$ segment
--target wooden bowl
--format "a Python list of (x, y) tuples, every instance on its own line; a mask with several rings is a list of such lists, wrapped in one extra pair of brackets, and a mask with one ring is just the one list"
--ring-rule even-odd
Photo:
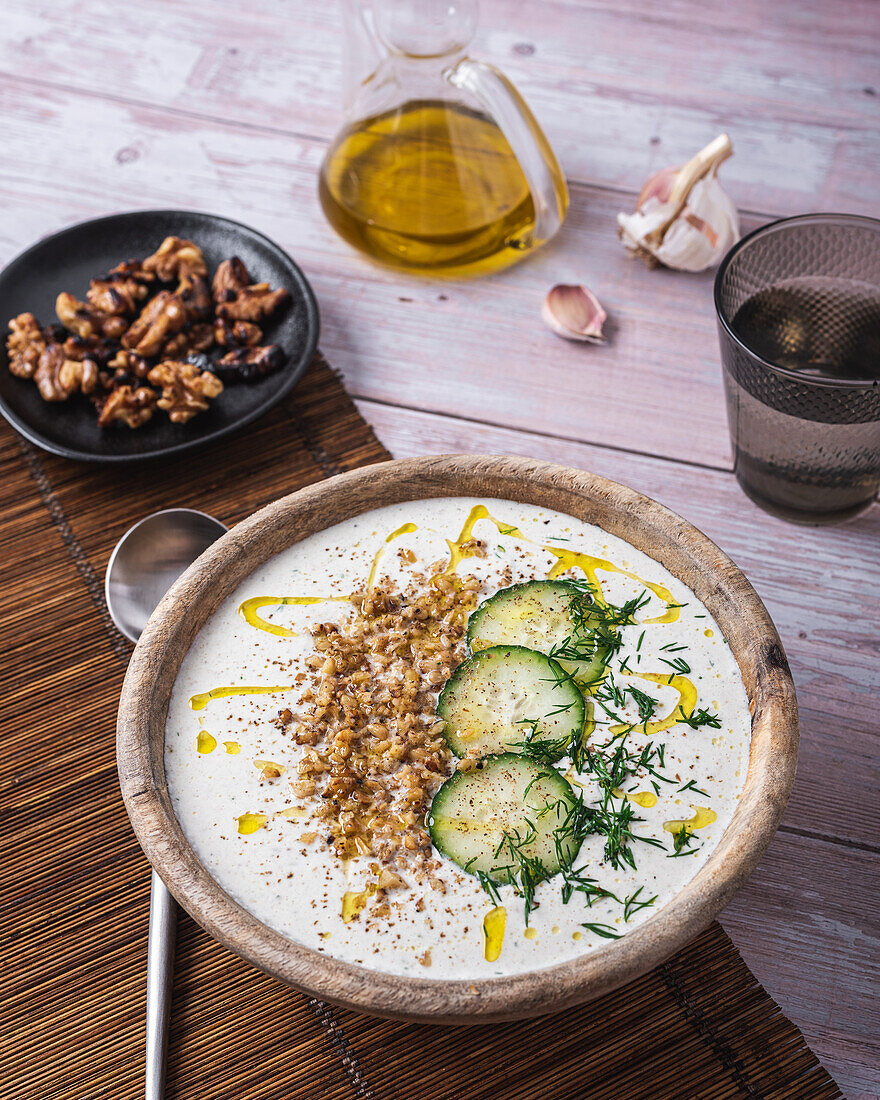
[[(180, 904), (214, 937), (262, 970), (320, 999), (385, 1017), (453, 1023), (505, 1020), (553, 1011), (597, 997), (657, 966), (705, 928), (753, 870), (776, 830), (794, 779), (798, 738), (795, 691), (779, 637), (763, 604), (740, 570), (702, 533), (660, 504), (624, 486), (588, 473), (519, 457), (441, 456), (388, 462), (340, 475), (280, 499), (243, 521), (205, 552), (166, 595), (141, 636), (126, 675), (119, 708), (117, 750), (121, 789), (130, 818), (143, 850)], [(553, 508), (618, 535), (659, 562), (691, 588), (716, 619), (739, 664), (753, 713), (750, 762), (744, 790), (732, 821), (705, 865), (671, 902), (624, 937), (563, 965), (507, 977), (434, 980), (390, 975), (330, 958), (293, 942), (261, 922), (233, 900), (200, 864), (174, 815), (164, 775), (163, 746), (169, 699), (180, 665), (200, 629), (219, 606), (255, 568), (308, 535), (370, 509), (407, 500), (448, 496), (496, 497)]]

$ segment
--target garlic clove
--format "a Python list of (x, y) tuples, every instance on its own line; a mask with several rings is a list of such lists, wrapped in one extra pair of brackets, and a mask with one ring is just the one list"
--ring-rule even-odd
[(732, 154), (732, 145), (728, 136), (723, 134), (708, 145), (680, 169), (665, 169), (651, 177), (641, 191), (635, 213), (618, 215), (619, 233), (626, 248), (653, 266), (660, 264), (677, 270), (700, 271), (716, 265), (740, 235), (737, 210), (718, 180), (717, 175), (719, 165)]
[(670, 225), (655, 253), (657, 259), (666, 266), (694, 272), (716, 266), (720, 259), (739, 238), (738, 214), (734, 205), (715, 178), (707, 178), (697, 182), (691, 192), (682, 215)]
[(606, 340), (602, 333), (602, 328), (608, 316), (593, 293), (583, 285), (559, 284), (549, 290), (542, 307), (542, 317), (547, 326), (560, 336), (572, 340), (605, 344)]
[(663, 169), (656, 173), (644, 184), (637, 201), (637, 210), (641, 208), (648, 199), (655, 198), (661, 203), (665, 203), (669, 201), (673, 185), (680, 170), (681, 166), (676, 166)]

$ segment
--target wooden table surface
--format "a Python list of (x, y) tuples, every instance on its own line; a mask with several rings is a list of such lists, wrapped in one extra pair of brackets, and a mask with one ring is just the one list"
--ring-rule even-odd
[[(880, 642), (880, 507), (836, 530), (793, 528), (760, 512), (741, 494), (732, 476), (711, 297), (711, 276), (651, 271), (626, 258), (614, 232), (616, 211), (631, 208), (643, 180), (658, 167), (681, 162), (724, 129), (737, 150), (722, 174), (748, 229), (771, 217), (823, 209), (880, 215), (880, 5), (874, 0), (665, 0), (485, 0), (474, 55), (501, 65), (528, 99), (559, 155), (571, 185), (572, 208), (560, 237), (537, 255), (503, 275), (470, 283), (414, 281), (369, 265), (333, 235), (320, 214), (315, 185), (320, 160), (341, 119), (341, 13), (337, 4), (287, 0), (143, 0), (127, 5), (105, 0), (5, 0), (0, 28), (0, 261), (5, 262), (34, 240), (73, 221), (122, 209), (183, 206), (238, 217), (273, 237), (300, 262), (315, 287), (323, 315), (322, 348), (393, 455), (462, 451), (527, 454), (593, 470), (653, 495), (699, 526), (741, 565), (769, 607), (788, 651), (801, 702), (802, 742), (798, 781), (779, 833), (760, 866), (721, 918), (750, 965), (852, 1099), (880, 1093), (877, 900), (880, 883), (880, 816), (877, 812), (878, 653)], [(607, 347), (567, 344), (547, 332), (538, 318), (543, 294), (555, 282), (582, 282), (594, 289), (613, 318)]]

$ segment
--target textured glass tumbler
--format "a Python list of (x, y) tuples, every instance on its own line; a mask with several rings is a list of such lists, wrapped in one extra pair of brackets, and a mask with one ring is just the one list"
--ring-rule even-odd
[(783, 519), (810, 524), (834, 523), (853, 517), (869, 507), (880, 489), (880, 221), (865, 217), (818, 214), (781, 220), (756, 230), (733, 247), (721, 264), (715, 282), (715, 298), (735, 474), (746, 494), (761, 507)]

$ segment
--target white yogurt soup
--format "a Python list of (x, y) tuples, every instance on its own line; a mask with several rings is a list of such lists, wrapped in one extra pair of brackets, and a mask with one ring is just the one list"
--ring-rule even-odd
[(564, 963), (630, 932), (670, 902), (708, 859), (734, 814), (748, 771), (751, 720), (739, 668), (715, 621), (691, 591), (651, 557), (602, 529), (549, 509), (497, 499), (444, 498), (407, 502), (368, 512), (302, 540), (255, 571), (218, 609), (197, 636), (176, 678), (167, 720), (165, 766), (174, 812), (199, 859), (225, 890), (256, 917), (291, 940), (332, 957), (388, 973), (442, 979), (506, 976)]

